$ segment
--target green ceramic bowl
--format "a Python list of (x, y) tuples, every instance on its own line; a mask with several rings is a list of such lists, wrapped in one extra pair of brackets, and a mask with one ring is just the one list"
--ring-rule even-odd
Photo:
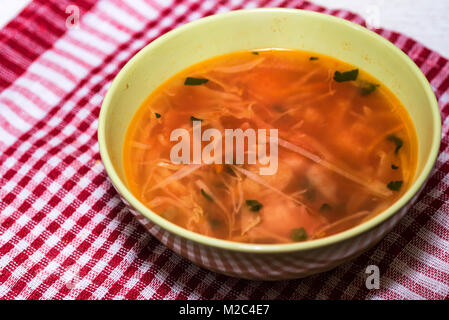
[[(438, 105), (432, 90), (425, 77), (411, 59), (395, 46), (380, 36), (360, 26), (339, 18), (313, 12), (291, 9), (256, 9), (239, 11), (212, 16), (187, 24), (168, 33), (149, 44), (131, 59), (117, 75), (106, 95), (100, 112), (98, 135), (101, 156), (107, 172), (113, 184), (130, 209), (147, 229), (165, 245), (198, 265), (222, 273), (242, 278), (272, 280), (302, 277), (329, 269), (360, 254), (365, 250), (376, 243), (404, 216), (422, 188), (436, 160), (439, 148), (441, 133), (441, 121)], [(134, 114), (145, 98), (156, 88), (173, 75), (191, 65), (211, 57), (239, 50), (247, 50), (261, 48), (278, 48), (301, 49), (329, 55), (357, 66), (373, 75), (392, 90), (406, 107), (414, 123), (418, 138), (418, 154), (417, 169), (413, 183), (407, 192), (389, 208), (374, 218), (349, 230), (326, 238), (293, 244), (266, 245), (237, 243), (208, 237), (188, 231), (162, 218), (143, 205), (128, 189), (124, 179), (122, 152), (125, 133)]]

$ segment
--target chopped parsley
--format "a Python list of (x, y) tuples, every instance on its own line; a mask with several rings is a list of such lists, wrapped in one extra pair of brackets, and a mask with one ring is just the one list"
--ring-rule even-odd
[(313, 56), (308, 59), (311, 61), (315, 61), (319, 59), (318, 57)]
[(253, 55), (259, 55), (259, 52), (255, 51), (251, 52)]
[(246, 205), (249, 207), (250, 211), (256, 212), (260, 210), (263, 206), (259, 201), (255, 200), (246, 200)]
[(358, 69), (354, 69), (354, 70), (343, 72), (336, 71), (334, 74), (334, 78), (333, 79), (337, 82), (355, 81), (357, 79), (359, 71)]
[(224, 168), (225, 171), (229, 174), (234, 177), (237, 177), (236, 173), (234, 171), (231, 166), (232, 165), (225, 165)]
[(362, 81), (360, 84), (359, 91), (361, 96), (366, 96), (372, 93), (380, 86), (379, 84), (375, 84), (367, 81)]
[(201, 193), (203, 196), (203, 197), (212, 202), (215, 200), (209, 195), (209, 194), (204, 191), (204, 189), (201, 189)]
[(392, 163), (391, 167), (394, 171), (395, 170), (399, 169), (399, 166), (397, 166), (393, 164)]
[(389, 135), (387, 138), (387, 140), (393, 142), (396, 146), (394, 153), (397, 154), (402, 147), (403, 145), (403, 140), (394, 135)]
[(209, 222), (211, 226), (211, 227), (216, 228), (220, 227), (222, 223), (221, 221), (215, 218), (211, 218), (210, 217)]
[(201, 85), (206, 83), (210, 80), (203, 78), (199, 78), (187, 77), (185, 80), (184, 85), (188, 85), (193, 86)]
[(202, 121), (202, 119), (197, 118), (193, 116), (191, 116), (190, 119), (192, 121)]
[(401, 189), (403, 182), (404, 181), (392, 181), (390, 182), (389, 182), (387, 186), (390, 190), (395, 191), (399, 191)]
[(161, 115), (159, 113), (155, 113), (156, 118), (161, 118)]
[(293, 241), (298, 242), (307, 240), (308, 237), (306, 232), (304, 228), (302, 226), (301, 228), (293, 229), (290, 236)]

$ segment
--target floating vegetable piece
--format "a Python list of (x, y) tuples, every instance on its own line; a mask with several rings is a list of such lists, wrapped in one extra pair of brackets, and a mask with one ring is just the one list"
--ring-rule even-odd
[(337, 71), (334, 73), (334, 77), (333, 79), (337, 82), (355, 81), (357, 79), (359, 71), (358, 69), (354, 69), (354, 70), (343, 72)]
[(390, 182), (389, 182), (387, 186), (390, 190), (395, 191), (399, 191), (401, 188), (403, 184), (403, 181), (392, 181)]
[(380, 86), (379, 84), (375, 84), (367, 81), (361, 81), (359, 84), (359, 91), (361, 96), (366, 96), (372, 93)]
[(202, 121), (202, 119), (197, 118), (193, 116), (191, 116), (190, 119), (192, 122), (195, 121)]
[(201, 189), (201, 193), (203, 196), (205, 198), (211, 202), (214, 202), (214, 199), (207, 193), (205, 193), (207, 192), (203, 190), (205, 189)]
[(260, 210), (263, 206), (259, 201), (255, 200), (246, 200), (246, 205), (250, 207), (250, 210), (256, 212)]
[(209, 82), (209, 80), (204, 78), (199, 78), (187, 77), (185, 80), (184, 85), (196, 86), (204, 84), (208, 82)]
[(396, 146), (395, 150), (395, 154), (398, 154), (399, 150), (402, 148), (403, 144), (403, 140), (394, 135), (389, 135), (387, 138), (387, 140), (393, 142)]
[(209, 218), (208, 220), (210, 225), (211, 225), (212, 228), (217, 228), (221, 226), (222, 226), (223, 223), (219, 220), (215, 218)]
[(291, 240), (295, 242), (299, 242), (307, 240), (308, 237), (305, 229), (303, 228), (296, 228), (298, 229), (293, 229), (290, 236), (291, 236)]

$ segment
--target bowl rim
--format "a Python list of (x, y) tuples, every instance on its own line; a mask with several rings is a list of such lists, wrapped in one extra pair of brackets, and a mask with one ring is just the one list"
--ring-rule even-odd
[[(276, 253), (306, 251), (335, 244), (353, 238), (374, 228), (392, 217), (418, 193), (430, 174), (438, 155), (441, 139), (441, 118), (439, 106), (431, 86), (422, 72), (406, 54), (392, 43), (374, 32), (357, 24), (338, 17), (306, 10), (286, 8), (257, 8), (232, 11), (218, 14), (196, 20), (183, 25), (165, 34), (148, 44), (129, 60), (116, 76), (108, 90), (102, 104), (98, 122), (98, 139), (101, 158), (107, 173), (113, 184), (122, 197), (136, 210), (152, 222), (170, 233), (200, 244), (225, 250), (252, 253)], [(132, 194), (121, 180), (113, 166), (106, 145), (105, 131), (108, 107), (121, 79), (125, 77), (140, 58), (160, 43), (167, 41), (192, 27), (205, 24), (218, 19), (225, 19), (229, 17), (264, 13), (269, 12), (305, 15), (339, 24), (343, 24), (360, 32), (387, 47), (401, 58), (415, 74), (426, 94), (430, 107), (432, 122), (435, 127), (432, 139), (432, 147), (421, 173), (407, 191), (391, 206), (373, 218), (355, 227), (328, 237), (302, 242), (287, 244), (255, 244), (236, 242), (209, 237), (185, 229), (163, 218), (149, 209)]]

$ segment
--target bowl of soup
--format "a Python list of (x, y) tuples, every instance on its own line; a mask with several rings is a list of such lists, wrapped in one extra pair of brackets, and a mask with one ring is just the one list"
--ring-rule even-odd
[(172, 250), (202, 267), (228, 275), (247, 279), (270, 280), (298, 278), (325, 271), (359, 255), (382, 239), (407, 212), (423, 188), (437, 158), (441, 133), (441, 121), (437, 102), (429, 84), (417, 66), (400, 50), (382, 37), (356, 24), (328, 15), (293, 9), (255, 9), (230, 12), (201, 19), (178, 28), (153, 41), (133, 57), (117, 75), (106, 95), (100, 112), (98, 136), (102, 161), (114, 186), (131, 211), (152, 235)]

